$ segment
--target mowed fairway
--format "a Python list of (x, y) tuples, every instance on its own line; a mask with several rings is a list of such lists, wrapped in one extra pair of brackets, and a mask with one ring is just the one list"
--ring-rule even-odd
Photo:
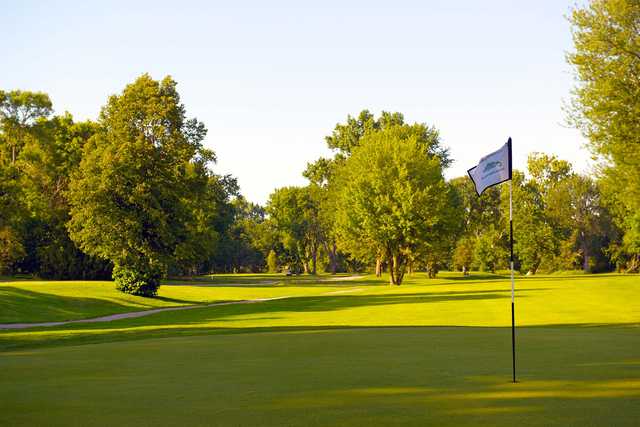
[(161, 298), (145, 301), (112, 292), (109, 283), (91, 282), (86, 284), (57, 282), (2, 282), (1, 323), (75, 319), (155, 307), (276, 297), (282, 299), (159, 313), (142, 318), (0, 332), (0, 425), (294, 425), (298, 426), (355, 425), (525, 425), (636, 426), (640, 417), (640, 277), (631, 275), (547, 276), (517, 279), (518, 369), (520, 383), (511, 384), (510, 286), (505, 276), (462, 276), (445, 272), (433, 281), (418, 273), (396, 288), (370, 276), (352, 280), (288, 280), (267, 276), (245, 277), (242, 281), (216, 277), (196, 282), (213, 286), (170, 285), (161, 287)]

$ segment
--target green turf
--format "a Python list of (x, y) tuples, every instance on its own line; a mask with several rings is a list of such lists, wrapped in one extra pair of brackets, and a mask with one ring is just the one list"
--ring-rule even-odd
[[(145, 310), (162, 307), (191, 305), (215, 302), (286, 296), (290, 293), (289, 286), (315, 282), (315, 288), (320, 288), (322, 283), (327, 284), (339, 283), (326, 277), (314, 278), (307, 277), (299, 278), (285, 277), (281, 275), (222, 275), (218, 277), (199, 277), (194, 279), (168, 280), (166, 285), (161, 286), (157, 297), (147, 298), (129, 295), (116, 291), (113, 282), (103, 281), (64, 281), (12, 280), (0, 281), (0, 323), (61, 321), (96, 317), (111, 314)], [(313, 290), (301, 286), (296, 294), (313, 294)]]
[[(128, 424), (155, 425), (507, 425), (637, 425), (640, 413), (640, 277), (614, 275), (519, 278), (517, 300), (519, 384), (511, 384), (509, 284), (505, 277), (444, 275), (434, 281), (415, 274), (402, 287), (391, 287), (370, 276), (354, 281), (296, 284), (283, 281), (273, 285), (194, 287), (165, 286), (162, 290), (175, 299), (195, 300), (242, 299), (241, 295), (286, 296), (290, 298), (254, 304), (202, 308), (100, 324), (77, 324), (53, 328), (0, 332), (0, 425), (105, 425)], [(30, 290), (30, 284), (13, 282), (3, 285)], [(34, 321), (28, 309), (18, 321)], [(189, 289), (191, 298), (176, 296)], [(49, 295), (44, 283), (38, 294)]]

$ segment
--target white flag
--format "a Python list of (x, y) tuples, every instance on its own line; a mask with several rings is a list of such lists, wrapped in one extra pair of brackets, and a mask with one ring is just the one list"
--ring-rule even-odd
[(480, 161), (478, 165), (468, 170), (468, 173), (475, 186), (477, 194), (481, 195), (487, 188), (512, 179), (511, 150), (511, 137), (508, 142), (498, 150), (483, 157)]

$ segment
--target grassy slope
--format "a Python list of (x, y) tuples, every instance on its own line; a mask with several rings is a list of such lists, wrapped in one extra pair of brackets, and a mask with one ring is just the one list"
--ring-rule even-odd
[[(7, 323), (59, 321), (89, 318), (118, 313), (137, 311), (162, 307), (190, 305), (220, 301), (274, 297), (286, 296), (290, 292), (287, 286), (305, 279), (286, 278), (281, 275), (238, 275), (234, 277), (228, 275), (212, 278), (199, 278), (195, 280), (167, 280), (168, 286), (162, 285), (156, 298), (146, 298), (129, 295), (116, 291), (113, 282), (103, 281), (41, 281), (33, 280), (11, 281), (0, 281), (0, 323)], [(240, 283), (252, 284), (255, 286), (222, 286), (226, 284), (238, 284)], [(313, 293), (312, 289), (303, 289), (297, 294)], [(215, 283), (215, 288), (207, 286)]]
[[(401, 287), (377, 286), (374, 278), (333, 284), (293, 286), (286, 282), (273, 287), (192, 288), (195, 294), (212, 292), (205, 298), (229, 299), (245, 292), (282, 292), (300, 297), (249, 305), (237, 305), (158, 314), (149, 317), (108, 323), (0, 333), (0, 424), (113, 425), (117, 423), (215, 425), (424, 425), (429, 422), (439, 425), (636, 425), (640, 412), (640, 276), (598, 276), (521, 278), (518, 282), (517, 318), (518, 334), (520, 384), (510, 384), (510, 321), (508, 280), (463, 280), (453, 275), (430, 282), (418, 274)], [(182, 292), (185, 288), (166, 287), (163, 292)]]

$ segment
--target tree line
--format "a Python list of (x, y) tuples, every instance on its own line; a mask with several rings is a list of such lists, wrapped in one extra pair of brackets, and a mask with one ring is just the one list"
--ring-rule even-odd
[[(155, 295), (162, 277), (220, 272), (277, 272), (306, 273), (375, 270), (378, 275), (387, 270), (392, 284), (401, 285), (405, 274), (421, 269), (433, 277), (442, 269), (498, 271), (508, 266), (508, 186), (493, 187), (478, 198), (467, 176), (446, 180), (443, 173), (453, 162), (435, 127), (422, 123), (407, 123), (401, 113), (382, 112), (378, 118), (366, 110), (337, 124), (325, 141), (334, 155), (309, 163), (303, 173), (309, 185), (275, 189), (264, 207), (245, 200), (234, 176), (214, 174), (215, 153), (202, 145), (207, 129), (198, 119), (188, 118), (173, 78), (156, 81), (146, 74), (108, 98), (96, 121), (76, 122), (70, 114), (54, 115), (51, 101), (44, 92), (0, 91), (0, 274), (32, 274), (47, 278), (114, 278), (118, 289), (134, 294)], [(526, 171), (514, 171), (513, 182), (516, 269), (528, 274), (579, 269), (590, 272), (620, 270), (636, 272), (640, 269), (640, 117), (640, 58), (637, 33), (640, 10), (634, 2), (607, 0), (574, 9), (571, 19), (576, 50), (567, 57), (576, 70), (577, 81), (568, 115), (570, 123), (583, 131), (594, 155), (601, 159), (598, 172), (592, 176), (576, 173), (569, 162), (543, 153), (530, 153)]]

